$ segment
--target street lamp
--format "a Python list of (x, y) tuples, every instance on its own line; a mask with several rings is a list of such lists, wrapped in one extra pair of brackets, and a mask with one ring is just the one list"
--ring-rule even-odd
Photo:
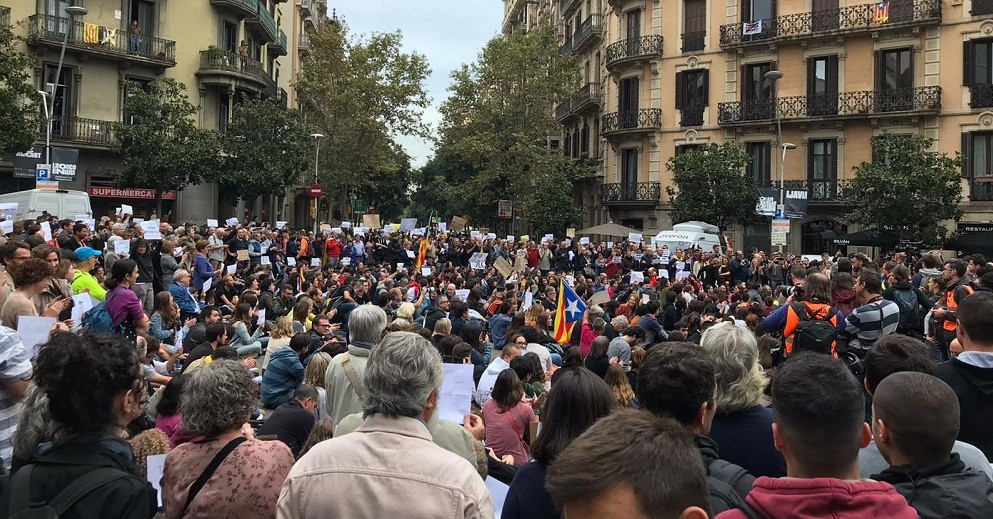
[[(764, 78), (771, 83), (773, 90), (773, 111), (774, 109), (777, 128), (777, 141), (782, 151), (780, 166), (780, 177), (778, 211), (781, 217), (785, 217), (785, 177), (786, 167), (785, 163), (787, 150), (796, 149), (796, 145), (791, 143), (784, 143), (783, 141), (780, 112), (778, 108), (778, 81), (784, 77), (783, 72), (776, 70), (770, 70), (764, 74)], [(779, 245), (779, 251), (782, 252), (782, 245)]]
[[(322, 134), (318, 133), (313, 133), (309, 136), (313, 137), (316, 145), (315, 150), (315, 161), (314, 180), (314, 184), (318, 185), (318, 171), (319, 157), (320, 139), (326, 137)], [(318, 198), (314, 196), (314, 215), (313, 230), (315, 239), (318, 233)]]
[[(53, 83), (47, 83), (48, 92), (39, 91), (42, 96), (45, 110), (46, 120), (46, 131), (45, 162), (51, 167), (50, 153), (51, 147), (50, 143), (56, 91), (59, 82), (64, 61), (64, 57), (68, 42), (69, 34), (73, 27), (73, 18), (76, 16), (84, 16), (89, 12), (85, 7), (79, 6), (69, 6), (65, 8), (65, 12), (68, 17), (68, 21), (60, 51), (60, 55)], [(47, 96), (51, 96), (51, 103), (48, 102)]]

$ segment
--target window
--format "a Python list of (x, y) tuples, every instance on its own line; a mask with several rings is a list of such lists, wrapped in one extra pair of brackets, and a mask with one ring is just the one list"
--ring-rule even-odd
[(839, 14), (838, 10), (839, 4), (838, 0), (813, 0), (811, 6), (811, 25), (814, 32), (838, 29), (839, 25)]
[(913, 108), (914, 95), (913, 91), (914, 81), (914, 73), (912, 59), (912, 50), (907, 48), (876, 51), (876, 64), (875, 71), (876, 77), (875, 110), (881, 112), (909, 110)]
[(618, 104), (619, 112), (618, 128), (634, 128), (638, 126), (639, 92), (639, 78), (635, 77), (623, 78), (619, 83)]
[(758, 63), (756, 64), (749, 64), (742, 67), (742, 119), (750, 120), (770, 119), (774, 117), (773, 84), (765, 78), (765, 74), (773, 69), (774, 63)]
[(705, 46), (706, 28), (706, 0), (685, 0), (684, 5), (683, 16), (682, 52), (686, 52), (704, 50)]
[(975, 201), (993, 201), (993, 132), (973, 132), (962, 134), (962, 174), (969, 179), (970, 189), (970, 200)]
[(48, 102), (53, 104), (50, 108), (53, 114), (52, 127), (52, 138), (66, 139), (70, 137), (69, 133), (71, 126), (71, 122), (67, 120), (75, 115), (75, 90), (74, 79), (76, 71), (74, 67), (63, 66), (60, 72), (58, 81), (56, 81), (57, 64), (44, 64), (44, 83), (39, 86), (40, 90), (51, 92), (50, 84), (56, 84), (54, 99), (48, 98)]
[(626, 28), (626, 36), (628, 39), (639, 38), (641, 34), (641, 10), (636, 9), (629, 11), (625, 14)]
[(746, 171), (748, 175), (757, 185), (762, 186), (768, 185), (771, 181), (771, 142), (766, 141), (762, 142), (747, 142), (745, 145), (745, 151), (750, 156), (750, 160), (746, 167)]
[(676, 108), (681, 110), (681, 126), (698, 126), (704, 124), (703, 117), (704, 109), (709, 102), (709, 70), (692, 70), (676, 73)]
[(142, 36), (155, 36), (154, 11), (154, 2), (147, 0), (130, 0), (129, 5), (130, 21), (137, 21)]
[(222, 134), (226, 134), (229, 122), (231, 106), (231, 96), (227, 93), (220, 93), (218, 107), (218, 131)]
[(970, 88), (971, 95), (970, 106), (974, 108), (993, 107), (993, 39), (965, 41), (963, 51), (963, 84)]
[(564, 155), (567, 157), (571, 157), (572, 143), (571, 138), (571, 134), (567, 129), (564, 133), (563, 146)]
[(837, 141), (832, 139), (809, 140), (808, 165), (809, 198), (813, 200), (833, 200), (836, 194), (837, 172)]
[(223, 50), (233, 53), (236, 53), (239, 45), (238, 34), (238, 28), (236, 24), (225, 21), (223, 23), (222, 39)]
[(993, 14), (993, 0), (972, 0), (972, 5), (971, 9), (970, 14), (975, 15), (980, 15)]
[(838, 90), (838, 60), (836, 55), (809, 58), (807, 65), (807, 114), (812, 116), (837, 114)]
[(637, 184), (638, 180), (638, 150), (634, 148), (622, 149), (621, 156), (621, 183), (626, 186), (633, 186)]
[(741, 37), (745, 41), (750, 41), (771, 38), (777, 36), (777, 0), (744, 0), (742, 3), (742, 21), (749, 22), (762, 21), (761, 30), (759, 33)]
[(588, 155), (590, 150), (590, 126), (585, 123), (581, 131), (580, 142), (581, 140), (580, 154)]
[(573, 145), (571, 157), (578, 158), (580, 155), (580, 133), (578, 129), (574, 129), (572, 133), (572, 147)]
[(677, 145), (675, 149), (675, 155), (678, 156), (685, 153), (693, 151), (701, 151), (704, 149), (703, 145), (697, 144), (687, 144), (685, 145)]

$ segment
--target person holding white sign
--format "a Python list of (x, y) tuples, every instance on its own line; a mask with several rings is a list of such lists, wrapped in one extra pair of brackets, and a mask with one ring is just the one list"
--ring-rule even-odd
[(61, 313), (69, 308), (71, 303), (71, 298), (63, 296), (51, 302), (39, 313), (32, 299), (47, 289), (52, 281), (53, 270), (43, 259), (35, 258), (30, 258), (22, 262), (15, 271), (9, 274), (17, 288), (7, 297), (0, 312), (0, 321), (6, 326), (17, 329), (19, 317), (32, 317), (41, 316), (58, 318)]

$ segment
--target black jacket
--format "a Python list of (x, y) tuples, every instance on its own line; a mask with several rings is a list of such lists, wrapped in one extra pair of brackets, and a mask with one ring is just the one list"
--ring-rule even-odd
[(424, 327), (428, 330), (433, 331), (434, 327), (438, 320), (446, 317), (446, 313), (440, 309), (436, 307), (432, 307), (427, 313), (425, 317)]
[(897, 490), (920, 515), (922, 519), (968, 519), (993, 517), (993, 483), (983, 473), (967, 469), (957, 453), (952, 453), (948, 461), (939, 465), (923, 467), (917, 466), (891, 466), (878, 474), (872, 475), (871, 479), (892, 484)]
[(933, 374), (953, 388), (958, 398), (961, 410), (961, 423), (957, 440), (972, 444), (982, 450), (988, 459), (993, 458), (993, 427), (993, 369), (976, 367), (954, 358), (952, 360), (939, 364)]
[(715, 515), (732, 508), (737, 508), (751, 490), (755, 477), (748, 473), (744, 468), (720, 459), (718, 445), (714, 440), (704, 435), (696, 434), (694, 438), (694, 442), (700, 452), (701, 458), (708, 473), (708, 499), (711, 508), (711, 512)]
[[(157, 509), (157, 492), (141, 474), (133, 461), (130, 446), (122, 439), (93, 439), (89, 441), (78, 440), (60, 445), (38, 456), (31, 462), (35, 464), (30, 483), (30, 502), (47, 502), (53, 499), (74, 480), (96, 469), (106, 467), (120, 469), (130, 475), (99, 487), (82, 498), (63, 515), (63, 519), (105, 518), (126, 519), (146, 519), (154, 516)], [(7, 517), (10, 495), (5, 492), (0, 500), (0, 515)], [(104, 445), (110, 445), (114, 451)]]
[(288, 402), (279, 406), (265, 421), (256, 433), (260, 436), (269, 435), (275, 435), (278, 439), (289, 447), (295, 457), (297, 456), (307, 439), (315, 423), (315, 414), (304, 409), (298, 400), (293, 399)]

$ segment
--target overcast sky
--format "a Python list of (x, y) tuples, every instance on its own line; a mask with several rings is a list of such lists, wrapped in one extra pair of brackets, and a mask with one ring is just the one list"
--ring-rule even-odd
[[(499, 0), (330, 0), (330, 8), (346, 21), (353, 35), (401, 30), (405, 51), (415, 51), (426, 56), (431, 70), (425, 86), (432, 105), (424, 114), (425, 120), (434, 127), (440, 120), (438, 108), (448, 95), (447, 89), (450, 84), (450, 74), (464, 63), (474, 61), (484, 44), (499, 33), (503, 14), (503, 2)], [(400, 137), (400, 142), (411, 156), (414, 167), (423, 165), (433, 153), (431, 143), (416, 138)]]

